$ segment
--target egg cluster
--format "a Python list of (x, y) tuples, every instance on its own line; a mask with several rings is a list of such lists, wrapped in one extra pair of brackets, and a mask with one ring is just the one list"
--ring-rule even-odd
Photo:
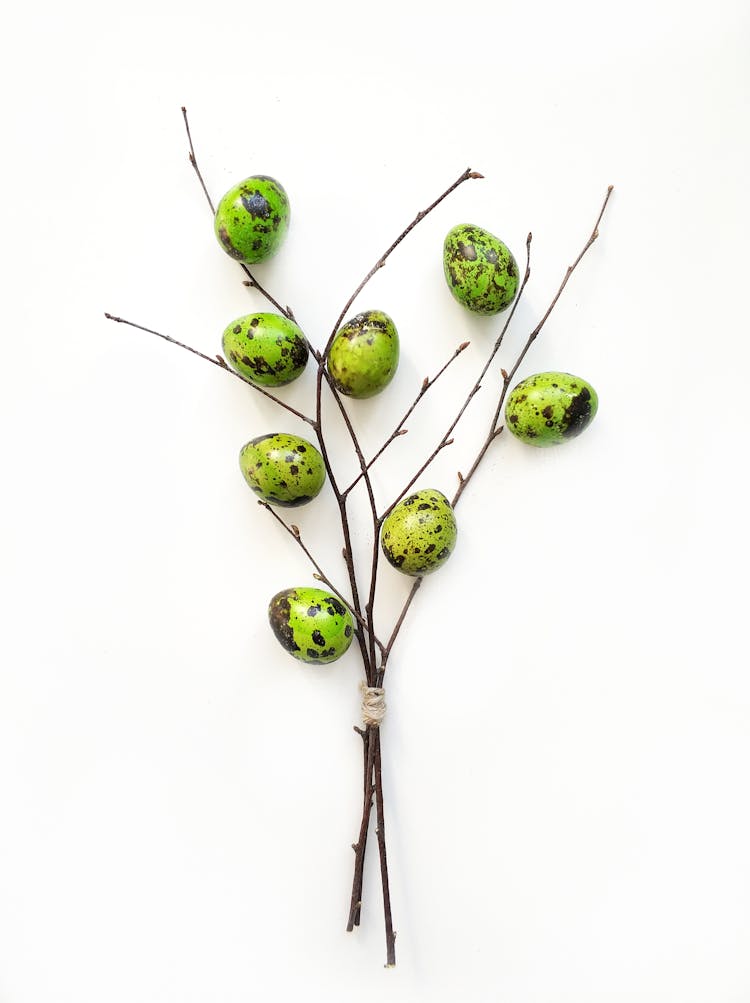
[[(489, 231), (473, 224), (457, 224), (447, 233), (443, 246), (443, 274), (453, 298), (472, 313), (483, 315), (499, 314), (513, 303), (519, 288), (519, 268), (509, 248)], [(591, 384), (563, 371), (534, 374), (517, 384), (508, 395), (505, 410), (506, 427), (521, 441), (534, 446), (556, 445), (581, 433), (594, 418), (599, 400)], [(432, 574), (449, 559), (457, 542), (457, 523), (449, 498), (433, 487), (415, 491), (389, 508), (380, 528), (380, 548), (387, 561), (401, 573), (415, 578)], [(393, 319), (381, 310), (369, 309), (346, 320), (332, 338), (326, 356), (317, 361), (327, 369), (328, 380), (339, 393), (353, 399), (367, 399), (383, 391), (396, 375), (400, 350), (399, 335)], [(356, 632), (352, 613), (337, 595), (313, 587), (297, 587), (278, 592), (269, 603), (269, 623), (280, 644), (298, 660), (324, 665), (342, 657)], [(222, 347), (229, 366), (246, 379), (262, 387), (281, 387), (301, 377), (310, 354), (306, 336), (288, 313), (250, 313), (231, 322), (223, 332)], [(226, 254), (248, 265), (274, 256), (286, 237), (290, 216), (289, 200), (282, 185), (270, 176), (253, 175), (231, 189), (220, 201), (215, 214), (215, 233)], [(249, 486), (264, 501), (274, 506), (293, 507), (308, 503), (320, 493), (326, 480), (326, 460), (312, 443), (289, 432), (274, 432), (253, 438), (240, 451), (240, 469)]]

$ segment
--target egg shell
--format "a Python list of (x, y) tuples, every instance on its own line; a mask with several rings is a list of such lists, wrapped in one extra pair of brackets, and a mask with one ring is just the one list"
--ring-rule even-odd
[(311, 501), (322, 489), (326, 475), (323, 457), (313, 445), (301, 437), (286, 433), (274, 433), (260, 436), (247, 443), (240, 452), (240, 466), (246, 481), (253, 491), (270, 504), (285, 507), (296, 507)]
[(382, 551), (389, 562), (402, 573), (416, 577), (432, 573), (447, 561), (454, 549), (457, 536), (457, 526), (453, 510), (446, 496), (434, 489), (423, 489), (412, 494), (398, 503), (383, 522), (381, 537)]
[(384, 389), (391, 381), (397, 369), (399, 358), (399, 337), (393, 320), (384, 312), (377, 310), (367, 310), (347, 321), (337, 333), (329, 351), (327, 362), (329, 372), (338, 390), (345, 395), (360, 399), (372, 397)]
[(290, 220), (289, 200), (283, 186), (273, 178), (263, 175), (255, 175), (246, 179), (228, 191), (219, 202), (215, 216), (214, 227), (217, 238), (223, 249), (234, 259), (251, 264), (259, 262), (271, 257), (277, 252), (286, 236)]
[(348, 650), (354, 635), (354, 624), (351, 612), (340, 599), (327, 591), (311, 587), (302, 587), (282, 590), (271, 599), (268, 610), (269, 622), (278, 642), (296, 659), (313, 664), (326, 664), (337, 660)]
[(487, 231), (473, 224), (460, 224), (450, 230), (444, 241), (443, 256), (444, 273), (448, 287), (456, 300), (471, 311), (485, 315), (494, 315), (507, 308), (515, 298), (519, 277), (518, 266), (511, 252), (503, 242)]
[(593, 387), (587, 381), (568, 373), (555, 371), (536, 374), (521, 381), (509, 394), (505, 408), (506, 427), (519, 439), (533, 446), (544, 447), (560, 444), (579, 435), (590, 424), (598, 409), (598, 397)]
[(307, 363), (309, 352), (307, 343), (303, 333), (296, 323), (279, 314), (271, 313), (255, 313), (238, 318), (225, 328), (222, 340), (224, 354), (234, 370), (253, 382), (265, 386), (279, 386), (289, 383), (301, 375)]

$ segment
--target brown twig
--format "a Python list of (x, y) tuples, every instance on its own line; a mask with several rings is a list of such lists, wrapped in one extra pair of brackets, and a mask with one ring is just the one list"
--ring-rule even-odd
[[(367, 621), (354, 611), (352, 601), (343, 594), (323, 571), (320, 565), (302, 539), (300, 529), (294, 524), (288, 524), (275, 510), (269, 503), (262, 499), (258, 499), (258, 504), (265, 508), (284, 529), (298, 544), (316, 570), (313, 576), (322, 583), (348, 607), (355, 617), (360, 625), (365, 631), (369, 630)], [(376, 637), (376, 642), (382, 653), (385, 645)]]
[(106, 319), (152, 334), (195, 355), (212, 364), (232, 375), (256, 391), (308, 424), (314, 427), (314, 420), (296, 409), (265, 389), (229, 367), (225, 360), (219, 355), (212, 357), (168, 335), (109, 313), (104, 313)]
[(370, 280), (386, 263), (391, 254), (416, 226), (444, 200), (463, 183), (470, 179), (483, 179), (483, 175), (468, 168), (453, 183), (424, 210), (420, 211), (410, 223), (393, 242), (361, 281), (346, 303), (340, 314), (328, 340), (323, 356), (326, 357), (336, 334), (351, 306)]
[(531, 347), (541, 331), (558, 301), (570, 278), (587, 252), (599, 235), (598, 229), (609, 201), (613, 188), (609, 185), (594, 227), (588, 239), (572, 265), (568, 266), (559, 287), (546, 311), (539, 322), (529, 335), (509, 372), (503, 371), (503, 384), (490, 426), (488, 434), (467, 474), (461, 477), (452, 502), (454, 507), (472, 478), (488, 449), (502, 431), (498, 424), (509, 386)]
[[(295, 321), (294, 315), (291, 308), (282, 306), (279, 301), (268, 292), (256, 278), (244, 262), (237, 262), (247, 277), (246, 286), (257, 289), (277, 310), (291, 321)], [(204, 193), (211, 211), (214, 216), (216, 212), (214, 205), (197, 162), (190, 129), (186, 107), (181, 108), (189, 145), (189, 159)]]
[(383, 895), (387, 953), (386, 967), (394, 967), (396, 962), (395, 955), (395, 932), (393, 928), (388, 873), (382, 776), (381, 749), (381, 733), (379, 727), (374, 729), (370, 740), (375, 742), (374, 770), (375, 776), (375, 794), (377, 818), (377, 834), (381, 868), (381, 878)]
[(373, 777), (375, 750), (374, 733), (376, 729), (370, 726), (365, 729), (355, 728), (362, 738), (364, 743), (363, 804), (363, 810), (358, 839), (352, 847), (355, 852), (355, 865), (348, 921), (346, 929), (349, 933), (360, 923), (362, 902), (361, 900), (363, 883), (365, 852), (374, 791), (374, 784)]
[[(427, 392), (462, 352), (469, 346), (470, 342), (462, 342), (453, 354), (432, 379), (425, 377), (416, 398), (407, 410), (391, 434), (366, 465), (368, 471), (382, 455), (395, 439), (409, 432), (403, 426)], [(348, 495), (359, 482), (364, 475), (361, 471), (345, 490), (343, 495)]]
[[(360, 465), (361, 477), (365, 482), (372, 519), (372, 543), (369, 592), (364, 612), (369, 626), (369, 646), (368, 657), (362, 657), (368, 685), (373, 687), (379, 670), (376, 664), (374, 610), (380, 553), (379, 540), (380, 523), (368, 466), (361, 449), (356, 433), (338, 392), (325, 368), (328, 353), (344, 318), (359, 294), (378, 270), (383, 267), (391, 254), (414, 228), (447, 197), (463, 183), (472, 178), (482, 178), (479, 174), (468, 169), (424, 210), (420, 211), (392, 243), (364, 277), (346, 302), (332, 330), (323, 353), (316, 355), (318, 366), (316, 385), (316, 430), (324, 459), (329, 463), (322, 422), (322, 383), (324, 378), (344, 419)], [(388, 965), (395, 964), (395, 938), (393, 934), (384, 829), (384, 811), (382, 803), (381, 782), (377, 782), (380, 800), (380, 816), (383, 820), (379, 827), (379, 841), (381, 872), (383, 886)], [(361, 904), (362, 875), (371, 800), (365, 803), (360, 831), (366, 834), (356, 843), (352, 901), (360, 903), (357, 907), (357, 922)], [(343, 526), (345, 522), (348, 491), (344, 493), (334, 486)], [(353, 563), (349, 569), (353, 595), (358, 595)], [(347, 543), (345, 551), (351, 561), (351, 546)], [(378, 735), (378, 763), (380, 755), (379, 734)]]
[[(498, 437), (502, 429), (498, 429), (498, 422), (509, 385), (534, 341), (539, 334), (559, 299), (568, 281), (586, 253), (599, 235), (598, 230), (614, 186), (609, 186), (592, 232), (573, 264), (568, 267), (561, 283), (543, 317), (530, 334), (509, 372), (502, 370), (503, 380), (502, 389), (493, 416), (488, 434), (481, 446), (477, 455), (466, 475), (459, 473), (459, 485), (451, 501), (454, 508), (472, 478), (493, 441)], [(381, 685), (391, 651), (415, 596), (421, 585), (422, 579), (418, 577), (413, 583), (398, 617), (390, 638), (386, 643), (377, 685)], [(480, 381), (486, 373), (500, 346), (513, 315), (511, 312), (480, 375)], [(530, 275), (530, 259), (531, 233), (527, 239), (527, 263), (524, 278), (513, 308), (514, 312)], [(469, 401), (478, 384), (479, 380), (470, 391)]]
[(524, 277), (509, 313), (487, 359), (484, 364), (478, 378), (470, 390), (466, 399), (440, 441), (432, 453), (420, 467), (405, 487), (381, 517), (381, 523), (416, 482), (443, 449), (454, 442), (451, 436), (474, 396), (481, 390), (482, 382), (486, 375), (502, 344), (530, 276), (530, 251), (532, 236), (529, 232), (526, 243), (527, 259)]

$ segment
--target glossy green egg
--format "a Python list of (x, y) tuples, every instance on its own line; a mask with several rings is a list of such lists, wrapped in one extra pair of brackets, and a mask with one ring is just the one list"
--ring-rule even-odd
[(543, 447), (559, 444), (577, 436), (590, 424), (598, 409), (598, 398), (594, 389), (588, 382), (568, 373), (560, 372), (545, 372), (530, 376), (519, 383), (509, 394), (505, 409), (506, 427), (518, 438), (531, 445)]
[(277, 252), (286, 236), (290, 219), (290, 209), (287, 195), (282, 185), (273, 178), (263, 175), (256, 175), (248, 178), (228, 191), (221, 199), (216, 210), (214, 225), (216, 236), (226, 253), (235, 259), (250, 264), (260, 262), (272, 256)]
[(399, 502), (383, 522), (381, 534), (381, 548), (389, 563), (405, 574), (416, 577), (429, 574), (441, 567), (449, 558), (455, 546), (457, 535), (457, 526), (453, 510), (447, 498), (440, 492), (434, 489), (423, 489), (412, 494)]
[(271, 504), (284, 507), (295, 507), (311, 501), (322, 489), (326, 475), (323, 457), (313, 445), (301, 437), (286, 433), (276, 433), (259, 436), (247, 443), (240, 452), (240, 467), (247, 483), (259, 497)]
[(389, 384), (395, 374), (399, 359), (399, 340), (396, 328), (391, 318), (380, 310), (368, 310), (347, 321), (337, 333), (329, 351), (327, 363), (329, 372), (337, 389), (343, 394), (356, 398), (368, 398), (377, 394)]
[(479, 314), (490, 315), (499, 313), (511, 304), (517, 292), (519, 277), (518, 266), (512, 254), (505, 244), (486, 230), (472, 224), (462, 224), (451, 229), (445, 239), (443, 253), (444, 274), (449, 288), (455, 299), (468, 309)]
[(224, 354), (233, 369), (254, 383), (266, 386), (281, 386), (294, 380), (304, 371), (308, 358), (308, 346), (302, 330), (293, 322), (280, 314), (268, 313), (255, 313), (238, 318), (225, 328), (222, 341)]
[(339, 598), (324, 590), (311, 587), (302, 587), (282, 590), (270, 600), (268, 611), (270, 625), (278, 641), (293, 657), (308, 663), (330, 663), (342, 656), (348, 649), (354, 635), (354, 624), (351, 612)]

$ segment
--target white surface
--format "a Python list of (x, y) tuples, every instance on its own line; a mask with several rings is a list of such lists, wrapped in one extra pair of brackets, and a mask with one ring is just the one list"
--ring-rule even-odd
[[(7, 24), (3, 44), (3, 427), (5, 622), (0, 687), (0, 1003), (202, 1003), (292, 999), (552, 1003), (746, 1003), (750, 998), (750, 684), (747, 667), (746, 402), (747, 333), (748, 13), (742, 2), (472, 5), (190, 4), (65, 5), (42, 2)], [(393, 655), (383, 736), (397, 969), (386, 972), (376, 858), (369, 856), (362, 929), (344, 933), (361, 783), (355, 652), (323, 672), (288, 659), (266, 627), (265, 603), (278, 588), (311, 581), (303, 556), (256, 504), (237, 471), (237, 450), (250, 436), (289, 424), (238, 382), (156, 339), (105, 322), (105, 309), (172, 334), (212, 354), (229, 319), (262, 306), (215, 243), (206, 206), (188, 164), (179, 106), (188, 105), (200, 162), (215, 197), (250, 172), (279, 176), (292, 197), (293, 227), (281, 256), (257, 272), (293, 309), (319, 347), (351, 289), (402, 227), (469, 164), (487, 178), (464, 186), (402, 246), (357, 303), (389, 311), (402, 331), (403, 363), (389, 394), (355, 408), (369, 452), (460, 340), (473, 342), (376, 471), (381, 498), (398, 488), (440, 434), (474, 376), (497, 324), (470, 318), (449, 297), (440, 272), (441, 237), (456, 221), (480, 222), (522, 254), (526, 230), (534, 231), (534, 274), (503, 362), (539, 316), (589, 231), (608, 182), (617, 186), (600, 239), (573, 280), (522, 372), (562, 367), (589, 378), (601, 395), (601, 412), (585, 437), (558, 451), (534, 451), (502, 438), (459, 506), (461, 543), (444, 573), (425, 584)], [(467, 467), (492, 404), (487, 386), (423, 484), (453, 492), (456, 470)], [(294, 516), (331, 575), (342, 578), (331, 495)], [(408, 584), (386, 567), (380, 597), (383, 634)], [(288, 391), (292, 401), (308, 401), (313, 371)]]

